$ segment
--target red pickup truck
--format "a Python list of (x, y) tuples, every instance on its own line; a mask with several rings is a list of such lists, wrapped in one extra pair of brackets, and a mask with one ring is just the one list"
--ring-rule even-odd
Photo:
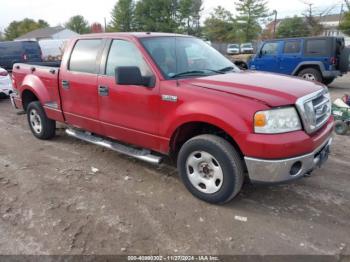
[(38, 139), (51, 139), (55, 134), (55, 122), (64, 122), (67, 126), (66, 134), (155, 164), (160, 164), (163, 156), (167, 155), (176, 160), (180, 176), (188, 190), (197, 197), (211, 203), (223, 203), (231, 200), (240, 192), (245, 177), (253, 182), (268, 183), (286, 182), (308, 175), (327, 160), (330, 146), (334, 120), (331, 116), (331, 102), (327, 88), (322, 84), (291, 77), (259, 72), (240, 71), (234, 64), (201, 40), (188, 36), (154, 33), (112, 33), (81, 36), (69, 42), (60, 66), (37, 64), (15, 64), (13, 70), (13, 81), (15, 92), (11, 99), (16, 108), (25, 110), (31, 130)]

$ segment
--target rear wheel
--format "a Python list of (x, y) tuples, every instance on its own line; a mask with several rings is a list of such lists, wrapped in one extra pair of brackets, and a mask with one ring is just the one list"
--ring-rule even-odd
[(339, 60), (339, 68), (340, 72), (345, 73), (349, 71), (349, 64), (350, 48), (345, 47), (341, 52)]
[(34, 136), (38, 138), (43, 140), (47, 140), (53, 138), (55, 135), (56, 123), (54, 120), (48, 119), (44, 110), (40, 103), (41, 102), (35, 101), (29, 104), (27, 108), (27, 117), (30, 128)]
[(346, 135), (349, 128), (347, 124), (345, 122), (338, 120), (337, 122), (336, 120), (335, 127), (335, 132), (339, 135)]
[(322, 78), (321, 72), (319, 70), (312, 68), (308, 68), (304, 69), (298, 73), (298, 76), (306, 80), (313, 81), (322, 82), (323, 79)]
[(242, 187), (244, 175), (243, 174), (243, 165), (240, 156), (232, 145), (222, 138), (212, 135), (202, 135), (191, 139), (183, 145), (179, 153), (177, 164), (179, 172), (183, 182), (188, 190), (196, 197), (207, 202), (216, 204), (228, 202), (238, 194)]
[(324, 80), (323, 78), (323, 83), (326, 85), (328, 85), (332, 83), (335, 79), (336, 78), (325, 78)]

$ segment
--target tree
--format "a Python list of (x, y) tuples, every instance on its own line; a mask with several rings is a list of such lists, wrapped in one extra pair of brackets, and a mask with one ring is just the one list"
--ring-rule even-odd
[(176, 32), (179, 25), (177, 20), (178, 0), (141, 0), (137, 2), (135, 9), (135, 25), (136, 31), (159, 32)]
[(102, 25), (100, 23), (96, 22), (92, 24), (91, 27), (91, 33), (102, 33), (103, 31)]
[(7, 28), (5, 30), (5, 38), (8, 40), (13, 40), (18, 37), (22, 35), (37, 29), (48, 27), (49, 25), (46, 21), (42, 20), (38, 20), (37, 22), (32, 19), (26, 18), (20, 21), (15, 21), (11, 22)]
[(111, 13), (112, 20), (109, 26), (109, 31), (124, 32), (128, 32), (133, 31), (134, 27), (134, 15), (135, 7), (134, 0), (119, 0), (115, 5)]
[(236, 9), (239, 14), (237, 20), (241, 27), (243, 32), (243, 41), (247, 42), (257, 38), (262, 29), (259, 23), (259, 21), (267, 16), (268, 14), (267, 4), (265, 0), (239, 0), (236, 4)]
[(234, 21), (232, 13), (225, 9), (221, 6), (218, 6), (214, 11), (209, 18), (205, 20), (203, 29), (205, 36), (209, 38), (211, 41), (226, 42), (233, 42), (238, 41), (239, 35), (239, 31), (236, 22)]
[(282, 21), (277, 30), (277, 36), (278, 38), (299, 37), (305, 37), (309, 35), (310, 33), (309, 29), (305, 25), (303, 18), (295, 16), (292, 18), (287, 18)]
[(186, 33), (190, 35), (199, 35), (200, 33), (200, 21), (203, 2), (202, 0), (179, 0), (178, 7), (178, 14), (177, 14), (179, 22), (180, 28), (180, 32), (182, 33)]
[(89, 23), (85, 20), (83, 16), (79, 15), (77, 15), (72, 17), (71, 17), (65, 25), (65, 27), (66, 27), (71, 30), (74, 31), (79, 34), (85, 34), (90, 32), (90, 30)]
[(340, 24), (339, 29), (345, 34), (349, 35), (350, 33), (350, 12), (346, 12), (343, 16), (342, 20)]
[(312, 4), (306, 4), (308, 5), (308, 9), (307, 9), (305, 14), (304, 14), (306, 25), (309, 29), (311, 37), (312, 36), (317, 36), (321, 34), (323, 30), (323, 26), (320, 24), (319, 19), (316, 18), (313, 11), (314, 11), (313, 6)]

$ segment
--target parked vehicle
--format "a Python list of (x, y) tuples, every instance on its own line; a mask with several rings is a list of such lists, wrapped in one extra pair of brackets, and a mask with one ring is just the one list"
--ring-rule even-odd
[(257, 54), (249, 63), (249, 69), (262, 71), (272, 72), (289, 75), (298, 76), (308, 80), (321, 82), (325, 84), (329, 84), (336, 78), (348, 72), (349, 64), (349, 59), (350, 49), (344, 47), (344, 38), (330, 37), (316, 37), (312, 38), (296, 38), (271, 40), (263, 42), (258, 50)]
[(227, 47), (227, 54), (230, 55), (236, 55), (240, 53), (240, 48), (239, 44), (229, 44)]
[(57, 39), (53, 40), (51, 39), (49, 40), (40, 40), (39, 43), (42, 53), (42, 57), (43, 61), (61, 61), (64, 51), (65, 46), (68, 41), (67, 39)]
[[(259, 72), (241, 71), (224, 56), (201, 40), (188, 36), (154, 33), (115, 33), (80, 36), (69, 43), (63, 58), (60, 68), (16, 63), (13, 70), (15, 93), (11, 99), (16, 108), (22, 108), (26, 111), (29, 125), (34, 136), (40, 139), (54, 138), (56, 122), (64, 122), (68, 127), (66, 133), (71, 136), (156, 164), (166, 155), (176, 160), (180, 176), (188, 189), (194, 196), (211, 203), (223, 203), (231, 200), (240, 192), (244, 179), (249, 179), (253, 182), (273, 183), (290, 181), (308, 175), (327, 160), (334, 123), (331, 113), (331, 103), (327, 88), (319, 83)], [(198, 59), (188, 58), (188, 53), (197, 54)]]
[(7, 70), (12, 70), (13, 64), (15, 63), (42, 62), (42, 55), (41, 50), (39, 44), (35, 41), (6, 41), (4, 42), (0, 42), (0, 66)]
[(12, 81), (9, 74), (8, 73), (5, 69), (1, 68), (0, 69), (0, 98), (4, 98), (9, 96), (13, 91), (12, 85)]
[(332, 106), (332, 115), (334, 116), (335, 122), (335, 132), (339, 135), (346, 135), (349, 129), (350, 125), (350, 100), (348, 95), (346, 95), (341, 99), (339, 99), (335, 100)]
[(245, 43), (241, 44), (240, 50), (242, 54), (252, 54), (254, 53), (254, 49), (252, 43)]

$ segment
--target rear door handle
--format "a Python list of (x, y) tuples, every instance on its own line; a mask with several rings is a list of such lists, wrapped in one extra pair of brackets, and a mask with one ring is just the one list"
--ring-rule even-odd
[(69, 87), (69, 81), (65, 80), (62, 80), (62, 87), (65, 89), (69, 89), (70, 85)]
[(99, 86), (98, 88), (98, 92), (100, 96), (108, 96), (109, 94), (109, 87), (107, 86)]

